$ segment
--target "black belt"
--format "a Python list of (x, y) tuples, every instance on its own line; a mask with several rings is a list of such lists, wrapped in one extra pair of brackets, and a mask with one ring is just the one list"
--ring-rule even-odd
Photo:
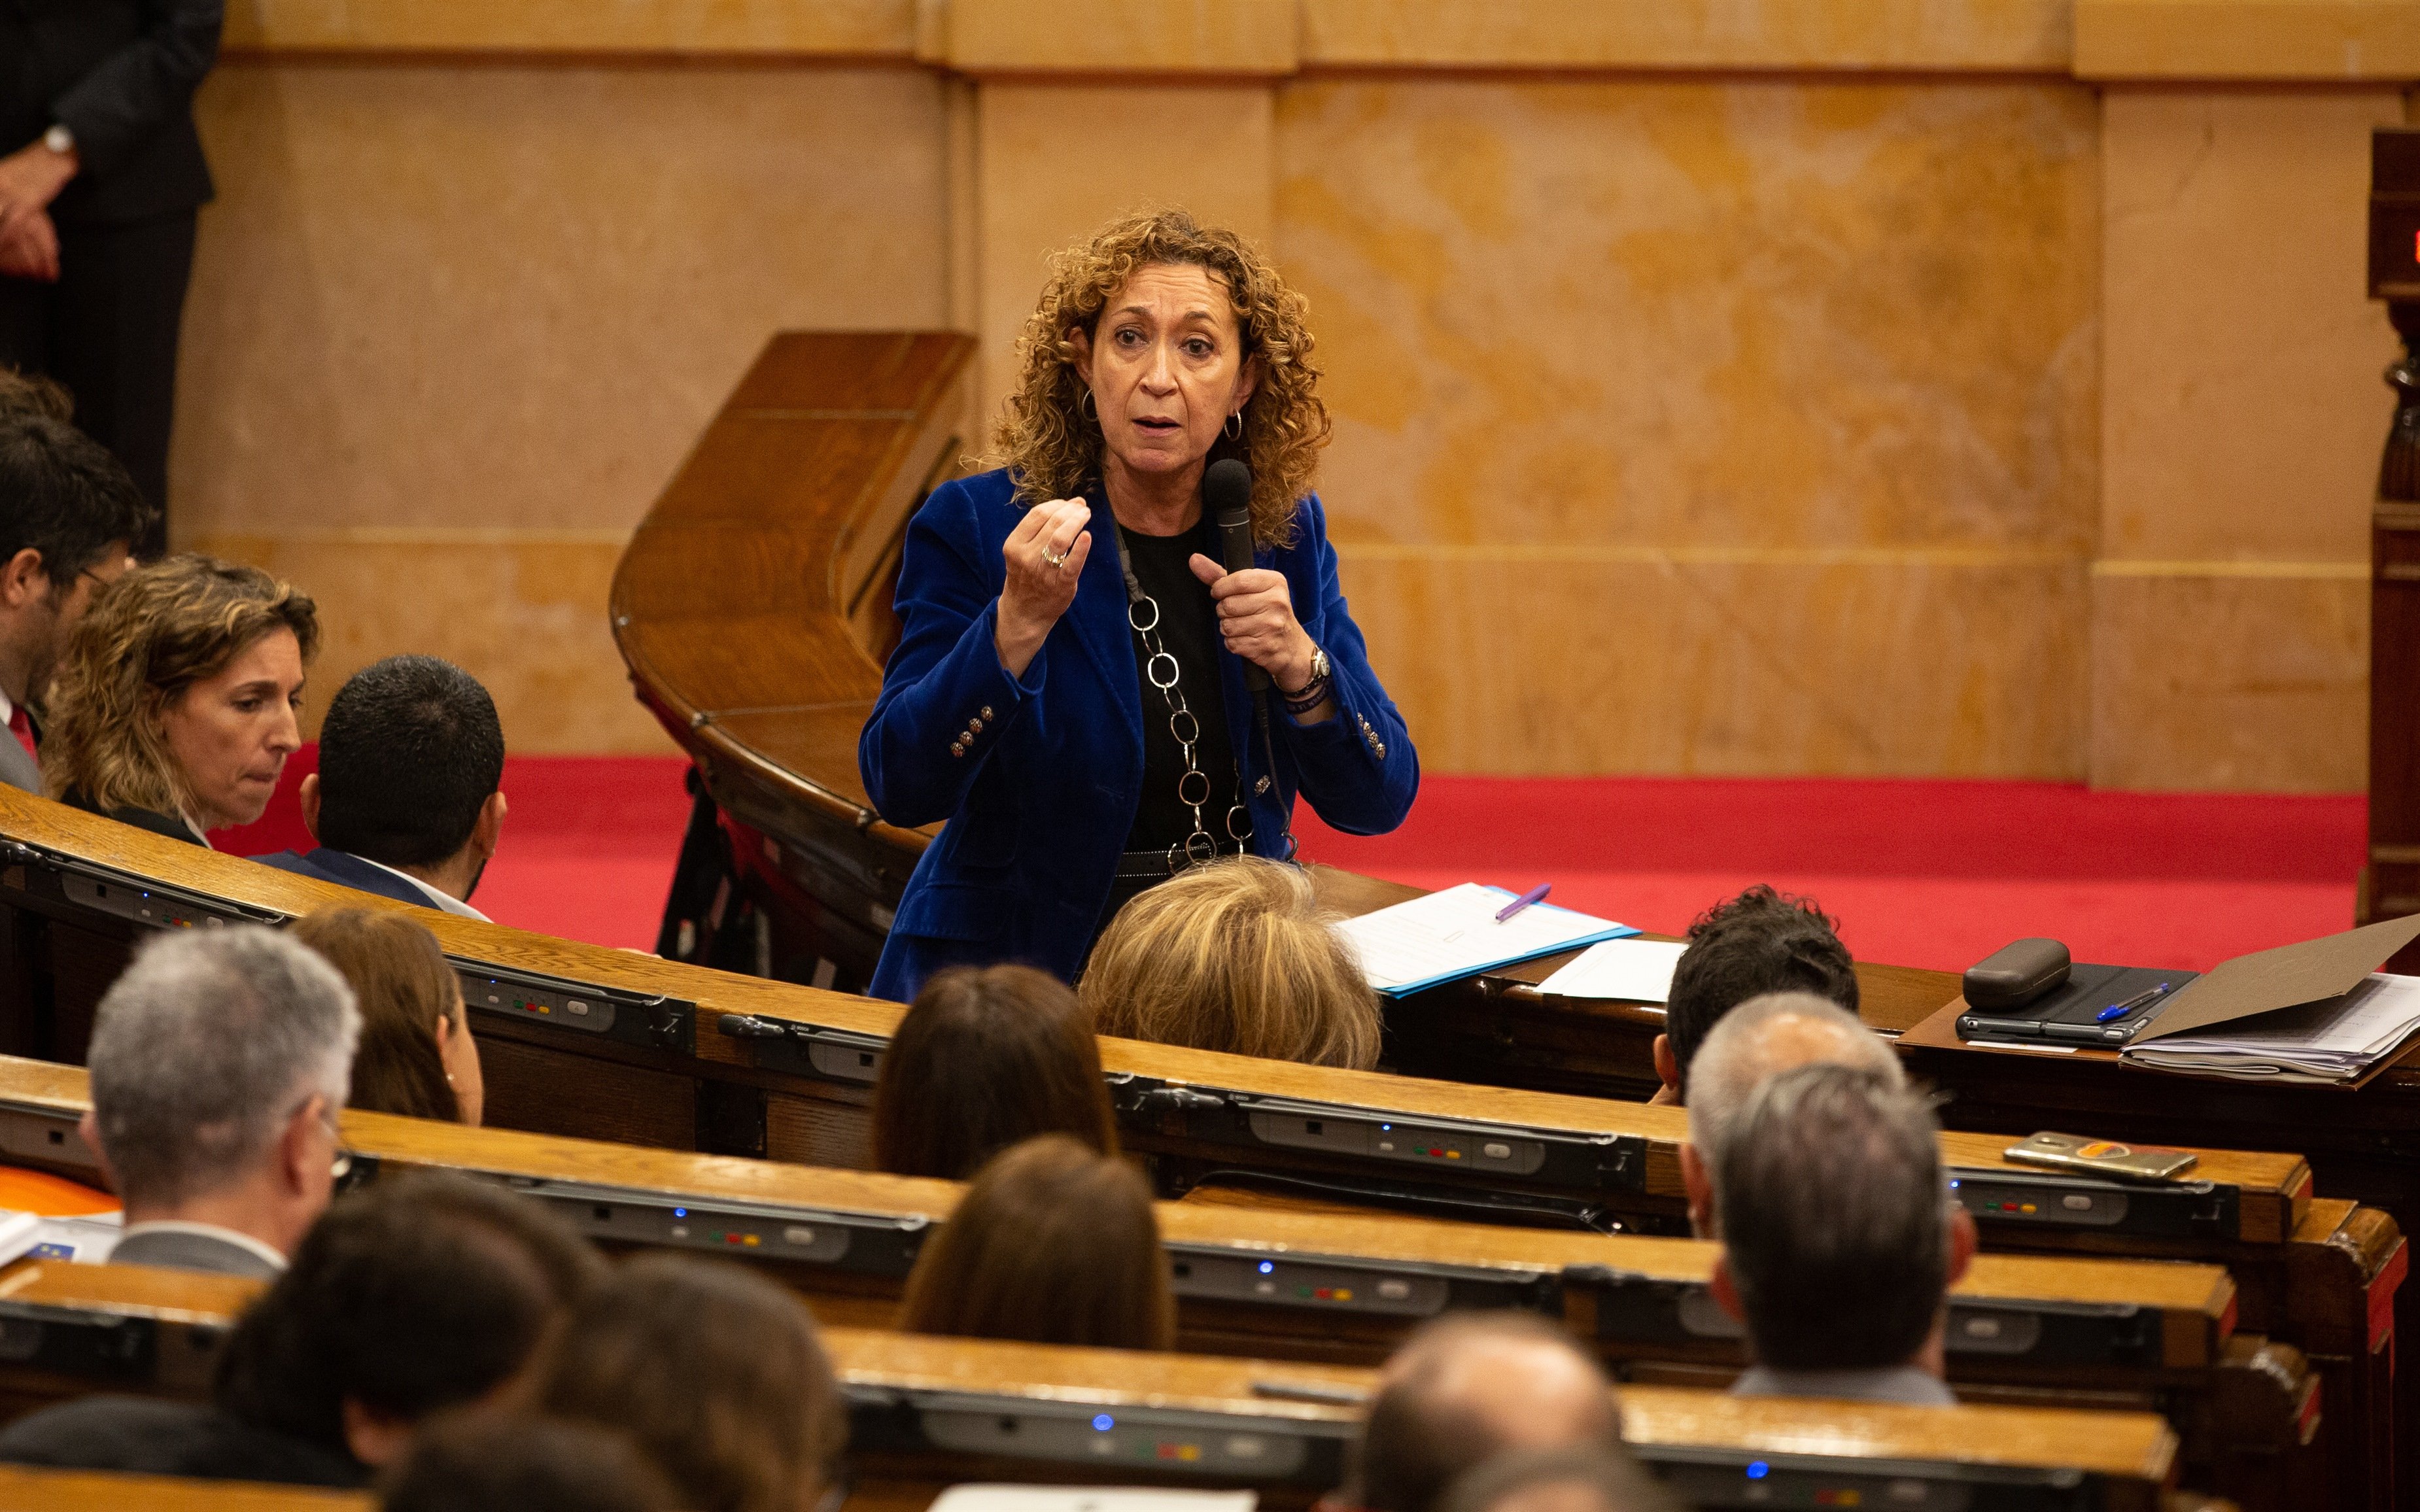
[(1191, 868), (1217, 859), (1243, 855), (1243, 845), (1201, 847), (1197, 845), (1190, 853), (1181, 842), (1161, 850), (1122, 853), (1113, 874), (1114, 880), (1165, 880)]

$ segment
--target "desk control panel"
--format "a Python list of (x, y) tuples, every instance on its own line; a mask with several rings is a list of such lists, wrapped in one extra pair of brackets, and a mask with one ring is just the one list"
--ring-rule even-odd
[(469, 1008), (484, 1013), (682, 1055), (694, 1055), (696, 1006), (685, 1000), (599, 986), (449, 955)]
[(150, 1319), (0, 1300), (0, 1364), (34, 1367), (80, 1380), (127, 1383), (150, 1382), (157, 1373), (159, 1328)]
[[(1951, 1298), (1944, 1343), (1953, 1363), (1987, 1368), (1993, 1360), (2033, 1366), (2124, 1366), (2156, 1369), (2164, 1364), (2164, 1323), (2159, 1309), (2124, 1304), (2071, 1303), (2048, 1299)], [(1744, 1330), (1703, 1284), (1644, 1277), (1599, 1267), (1575, 1267), (1565, 1272), (1565, 1288), (1595, 1292), (1596, 1338), (1613, 1353), (1730, 1344), (1744, 1339)]]
[(1523, 1184), (1587, 1194), (1644, 1190), (1646, 1142), (1641, 1136), (1580, 1133), (1393, 1113), (1388, 1110), (1277, 1098), (1230, 1089), (1175, 1084), (1127, 1072), (1108, 1078), (1122, 1124), (1143, 1133), (1251, 1149), (1296, 1150), (1337, 1156), (1388, 1169), (1418, 1169), (1454, 1180), (1483, 1184), (1512, 1179)]
[(598, 1242), (725, 1254), (751, 1260), (772, 1259), (903, 1279), (913, 1265), (930, 1226), (927, 1219), (683, 1196), (679, 1195), (473, 1172), (542, 1200), (585, 1237)]
[(0, 887), (39, 902), (47, 902), (73, 913), (95, 914), (159, 929), (213, 929), (244, 922), (276, 926), (288, 922), (285, 913), (169, 886), (101, 864), (17, 841), (0, 842)]
[(1172, 1289), (1179, 1298), (1325, 1311), (1358, 1313), (1415, 1319), (1432, 1317), (1450, 1309), (1521, 1309), (1559, 1317), (1562, 1309), (1560, 1280), (1554, 1273), (1488, 1271), (1476, 1268), (1399, 1263), (1171, 1244)]
[(1773, 1454), (1648, 1443), (1635, 1446), (1640, 1458), (1660, 1475), (1681, 1503), (1694, 1508), (1860, 1508), (1903, 1512), (2083, 1512), (2102, 1506), (2102, 1485), (2075, 1469), (1971, 1465), (1871, 1458), (1827, 1458), (1805, 1454)]
[(719, 1033), (752, 1045), (753, 1061), (758, 1067), (846, 1085), (870, 1086), (877, 1081), (888, 1040), (880, 1036), (766, 1016), (724, 1012), (718, 1017)]
[(1993, 1168), (1953, 1168), (1949, 1174), (1954, 1197), (1980, 1223), (2027, 1228), (2104, 1230), (2142, 1237), (2227, 1239), (2238, 1231), (2240, 1191), (2234, 1186), (2205, 1180), (2125, 1183), (2094, 1179)]
[(851, 1450), (935, 1453), (1098, 1467), (1124, 1475), (1332, 1488), (1342, 1477), (1344, 1446), (1354, 1432), (1350, 1423), (1068, 1401), (1003, 1395), (998, 1396), (850, 1387)]

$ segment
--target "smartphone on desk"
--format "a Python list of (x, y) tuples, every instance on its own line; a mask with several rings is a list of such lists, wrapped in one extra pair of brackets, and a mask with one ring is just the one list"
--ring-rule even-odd
[(2184, 1173), (2198, 1162), (2193, 1152), (2162, 1147), (2136, 1145), (2046, 1132), (2032, 1135), (2002, 1151), (2006, 1160), (2073, 1172), (2136, 1180), (2169, 1180)]

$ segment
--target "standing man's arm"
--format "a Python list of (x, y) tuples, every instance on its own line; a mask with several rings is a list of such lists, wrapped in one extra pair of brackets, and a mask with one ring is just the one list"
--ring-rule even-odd
[(216, 60), (224, 15), (224, 0), (144, 0), (143, 34), (99, 64), (50, 102), (54, 127), (43, 136), (0, 158), (0, 234), (31, 214), (43, 214), (64, 186), (80, 172), (106, 174), (127, 160), (159, 131), (189, 109), (193, 94)]

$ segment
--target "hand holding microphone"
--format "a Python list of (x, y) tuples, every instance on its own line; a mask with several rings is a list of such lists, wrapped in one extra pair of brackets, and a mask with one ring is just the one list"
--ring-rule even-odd
[(1199, 579), (1209, 586), (1225, 647), (1247, 662), (1247, 690), (1259, 694), (1274, 682), (1280, 689), (1298, 688), (1311, 681), (1315, 646), (1294, 614), (1288, 579), (1279, 572), (1254, 567), (1249, 517), (1250, 472), (1243, 462), (1228, 457), (1209, 466), (1202, 482), (1203, 506), (1219, 532), (1223, 565), (1198, 552), (1187, 563)]

